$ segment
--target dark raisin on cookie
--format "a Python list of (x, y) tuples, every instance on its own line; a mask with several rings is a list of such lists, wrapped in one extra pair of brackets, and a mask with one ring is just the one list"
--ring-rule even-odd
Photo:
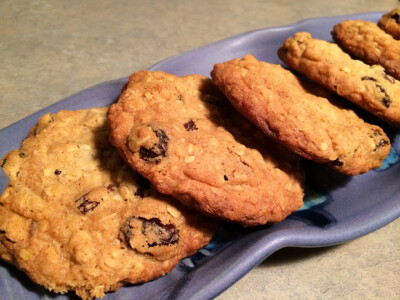
[(330, 163), (334, 166), (338, 166), (339, 167), (343, 166), (344, 163), (343, 162), (338, 159), (340, 158), (338, 158), (334, 160)]
[(169, 139), (164, 130), (157, 128), (153, 128), (152, 130), (158, 139), (158, 143), (153, 144), (153, 145), (150, 149), (144, 148), (146, 147), (141, 146), (139, 152), (140, 158), (146, 161), (158, 163), (161, 162), (160, 156), (161, 157), (165, 157), (167, 152), (168, 146), (168, 141)]
[(170, 224), (165, 225), (157, 218), (152, 218), (148, 220), (141, 217), (143, 224), (142, 228), (142, 232), (147, 238), (149, 247), (159, 246), (164, 245), (172, 245), (178, 243), (179, 239), (179, 234), (177, 230), (174, 225)]
[(372, 77), (365, 76), (361, 78), (362, 81), (366, 81), (366, 80), (375, 82), (375, 85), (376, 87), (383, 96), (380, 101), (386, 108), (389, 108), (392, 101), (391, 100), (385, 89), (380, 85), (376, 79)]
[(199, 129), (196, 126), (195, 122), (192, 120), (188, 121), (188, 122), (184, 124), (184, 128), (188, 131), (194, 131)]
[(30, 225), (29, 236), (32, 238), (37, 232), (39, 228), (38, 223), (36, 221), (32, 220)]
[(389, 108), (392, 101), (391, 100), (389, 96), (386, 92), (380, 85), (376, 84), (377, 88), (381, 91), (380, 92), (384, 94), (384, 96), (381, 100), (382, 104), (387, 108)]
[(377, 80), (375, 78), (367, 76), (365, 76), (360, 79), (363, 81), (367, 80), (377, 82)]
[(19, 153), (19, 157), (23, 158), (24, 156), (25, 158), (25, 153), (21, 152)]
[(225, 174), (224, 176), (224, 180), (227, 181), (228, 181), (228, 178)]
[(183, 101), (183, 96), (182, 95), (178, 95), (177, 100), (182, 101)]
[[(377, 144), (376, 145), (376, 146), (373, 151), (377, 151), (379, 148), (389, 145), (389, 141), (382, 138), (381, 138)], [(381, 137), (382, 135), (379, 131), (375, 130), (373, 132), (373, 136), (377, 137)]]
[(4, 235), (4, 239), (9, 242), (13, 244), (17, 243), (16, 242), (6, 236), (6, 231), (4, 230), (0, 230), (0, 234), (3, 235)]
[(117, 186), (113, 185), (114, 184), (109, 184), (107, 187), (107, 191), (108, 193), (113, 192), (117, 190)]
[(374, 151), (377, 151), (379, 148), (389, 145), (389, 142), (387, 140), (381, 139), (374, 149)]
[(54, 173), (55, 175), (59, 175), (63, 172), (61, 170), (57, 169), (56, 169)]
[(78, 209), (83, 215), (85, 215), (89, 212), (94, 210), (100, 203), (96, 201), (91, 201), (86, 198), (86, 196), (89, 194), (85, 194), (80, 198), (75, 201)]
[(385, 73), (384, 72), (383, 78), (390, 82), (391, 84), (395, 84), (395, 79), (391, 76)]
[(390, 18), (395, 20), (397, 24), (400, 24), (400, 16), (397, 12), (395, 13), (394, 14), (390, 16)]
[(124, 226), (121, 228), (121, 232), (125, 241), (130, 245), (132, 249), (138, 248), (138, 242), (142, 247), (144, 241), (147, 247), (149, 248), (157, 246), (168, 246), (176, 244), (179, 242), (179, 232), (173, 224), (163, 224), (160, 219), (156, 218), (147, 219), (142, 217), (130, 217), (126, 222)]

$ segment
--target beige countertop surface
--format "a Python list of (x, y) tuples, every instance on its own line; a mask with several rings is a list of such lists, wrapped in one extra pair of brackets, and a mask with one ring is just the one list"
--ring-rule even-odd
[[(100, 1), (45, 1), (1, 0), (0, 8), (0, 128), (5, 127), (26, 116), (81, 90), (105, 81), (124, 77), (137, 70), (146, 68), (163, 59), (225, 38), (255, 29), (287, 25), (306, 18), (330, 16), (377, 11), (387, 11), (400, 6), (400, 2), (393, 0), (374, 0), (352, 1), (345, 0), (325, 1), (312, 0), (300, 1), (281, 0), (277, 1), (210, 0), (192, 1), (132, 0)], [(299, 248), (289, 248), (280, 250), (269, 257), (240, 280), (216, 298), (220, 300), (235, 299), (344, 299), (400, 299), (400, 218), (385, 227), (358, 239), (338, 246), (311, 249)]]

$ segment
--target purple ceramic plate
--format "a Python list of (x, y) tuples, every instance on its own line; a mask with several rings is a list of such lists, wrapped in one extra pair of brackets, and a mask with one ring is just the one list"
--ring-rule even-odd
[[(231, 224), (221, 224), (213, 241), (197, 254), (180, 262), (169, 275), (147, 283), (122, 288), (117, 292), (107, 294), (106, 299), (209, 299), (217, 296), (274, 252), (282, 247), (318, 247), (342, 243), (369, 233), (387, 224), (400, 216), (400, 167), (398, 153), (400, 153), (400, 139), (399, 132), (366, 115), (370, 122), (379, 123), (384, 129), (392, 140), (392, 150), (381, 168), (355, 177), (348, 177), (321, 166), (305, 161), (307, 177), (305, 203), (303, 207), (281, 223), (249, 229), (244, 229)], [(150, 70), (161, 70), (179, 75), (198, 73), (208, 76), (214, 64), (250, 53), (259, 59), (273, 63), (280, 63), (276, 51), (286, 38), (299, 31), (307, 31), (317, 38), (332, 41), (330, 33), (335, 24), (347, 19), (362, 19), (376, 22), (383, 13), (378, 12), (364, 14), (306, 20), (289, 26), (257, 30), (239, 35), (165, 60), (151, 67)], [(118, 98), (122, 85), (126, 82), (126, 78), (104, 83), (74, 95), (38, 112), (0, 131), (0, 156), (19, 146), (31, 127), (44, 113), (57, 111), (61, 109), (77, 109), (103, 106), (111, 104)], [(70, 299), (75, 297), (72, 293), (65, 295), (56, 295), (46, 291), (29, 280), (24, 274), (13, 267), (0, 262), (0, 281), (1, 299)], [(0, 173), (0, 188), (4, 188), (8, 179)]]

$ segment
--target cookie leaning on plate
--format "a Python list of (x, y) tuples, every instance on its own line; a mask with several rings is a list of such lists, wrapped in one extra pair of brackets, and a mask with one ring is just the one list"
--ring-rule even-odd
[(210, 241), (215, 230), (215, 222), (181, 206), (176, 200), (158, 193), (140, 176), (124, 163), (117, 150), (109, 144), (106, 117), (107, 107), (76, 111), (62, 111), (54, 115), (48, 114), (42, 117), (18, 150), (13, 150), (0, 161), (1, 166), (10, 179), (10, 183), (0, 198), (0, 258), (16, 265), (33, 280), (50, 290), (63, 293), (73, 289), (83, 299), (104, 296), (104, 292), (117, 290), (122, 284), (148, 281), (166, 274), (184, 257), (191, 255)]
[(200, 75), (192, 75), (180, 77), (162, 72), (141, 71), (130, 76), (127, 87), (116, 104), (111, 105), (108, 116), (110, 127), (110, 139), (133, 168), (150, 180), (160, 192), (174, 196), (186, 205), (197, 209), (207, 214), (247, 226), (251, 226), (280, 221), (303, 204), (302, 173), (299, 169), (299, 161), (298, 157), (266, 141), (258, 130), (232, 109), (229, 103), (213, 84), (210, 79)]
[(332, 33), (334, 40), (344, 49), (353, 56), (369, 64), (378, 64), (384, 67), (387, 73), (400, 80), (400, 41), (396, 40), (389, 34), (380, 29), (375, 23), (361, 20), (347, 20), (334, 26)]
[(351, 110), (342, 108), (333, 104), (325, 98), (318, 97), (309, 92), (309, 87), (289, 71), (284, 69), (279, 65), (274, 65), (259, 61), (250, 54), (241, 59), (236, 59), (215, 65), (211, 75), (214, 82), (221, 89), (236, 108), (269, 136), (305, 158), (321, 163), (325, 163), (340, 172), (350, 175), (354, 175), (366, 172), (373, 168), (378, 168), (389, 152), (390, 142), (383, 130), (377, 126), (366, 123)]
[(379, 20), (378, 25), (378, 26), (386, 32), (391, 35), (396, 39), (399, 40), (400, 38), (400, 8), (397, 8), (383, 15), (381, 19)]
[(294, 37), (289, 37), (278, 51), (278, 54), (285, 64), (304, 75), (315, 82), (336, 93), (366, 110), (390, 124), (396, 127), (400, 128), (400, 81), (396, 80), (392, 77), (386, 74), (384, 68), (378, 65), (369, 66), (361, 61), (352, 59), (349, 55), (341, 50), (338, 45), (323, 40), (313, 39), (309, 33), (305, 32), (295, 33)]

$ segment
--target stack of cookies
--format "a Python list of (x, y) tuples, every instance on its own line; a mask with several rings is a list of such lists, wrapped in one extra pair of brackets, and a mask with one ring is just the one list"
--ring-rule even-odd
[[(300, 164), (300, 157), (326, 165), (346, 175), (357, 175), (379, 167), (390, 150), (390, 140), (380, 127), (365, 122), (336, 98), (337, 94), (355, 103), (395, 127), (400, 127), (400, 111), (398, 95), (400, 91), (398, 55), (393, 54), (400, 47), (397, 40), (391, 50), (386, 49), (388, 34), (370, 24), (364, 26), (362, 21), (348, 21), (336, 26), (332, 35), (347, 51), (365, 49), (351, 54), (383, 66), (369, 65), (353, 59), (335, 44), (313, 39), (309, 33), (299, 33), (285, 41), (278, 54), (287, 65), (318, 84), (299, 77), (280, 66), (259, 61), (251, 55), (214, 65), (210, 79), (200, 75), (177, 76), (159, 71), (140, 71), (131, 75), (118, 101), (110, 107), (60, 112), (43, 116), (30, 132), (20, 149), (11, 151), (0, 162), (1, 166), (10, 179), (9, 185), (0, 197), (0, 257), (24, 270), (36, 282), (53, 291), (62, 293), (72, 290), (83, 299), (104, 296), (106, 291), (115, 291), (124, 284), (144, 282), (165, 275), (183, 258), (194, 254), (211, 240), (219, 220), (236, 223), (246, 227), (281, 221), (302, 206), (304, 174)], [(398, 22), (398, 11), (383, 17), (379, 25), (389, 32), (400, 28), (388, 23)], [(373, 46), (379, 49), (369, 56), (367, 50)], [(354, 45), (346, 40), (367, 44)], [(365, 31), (369, 35), (358, 38)]]

